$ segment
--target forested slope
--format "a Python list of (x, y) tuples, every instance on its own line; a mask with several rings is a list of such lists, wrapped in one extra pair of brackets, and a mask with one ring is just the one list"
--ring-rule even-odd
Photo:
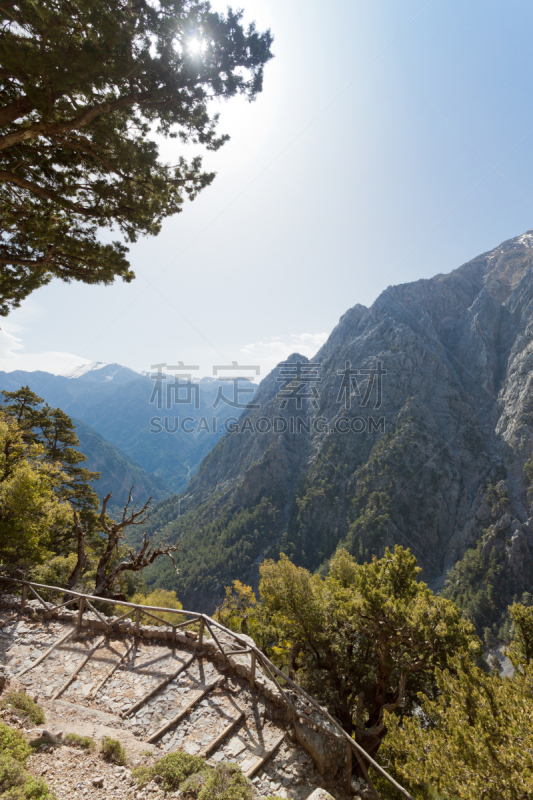
[[(531, 361), (533, 357), (533, 232), (505, 242), (448, 274), (386, 289), (369, 309), (357, 305), (347, 312), (312, 362), (297, 353), (263, 380), (254, 401), (258, 407), (247, 409), (235, 432), (226, 434), (204, 461), (186, 491), (161, 503), (149, 525), (180, 541), (181, 576), (161, 565), (149, 579), (177, 590), (186, 605), (212, 609), (226, 584), (236, 577), (256, 584), (258, 564), (265, 556), (283, 553), (311, 570), (324, 569), (339, 544), (363, 561), (397, 542), (411, 549), (423, 569), (423, 577), (441, 589), (449, 570), (472, 549), (480, 554), (453, 572), (456, 589), (449, 589), (471, 612), (479, 628), (487, 625), (497, 629), (508, 600), (532, 588), (529, 488), (531, 476), (526, 465), (532, 454)], [(492, 570), (492, 558), (506, 579), (495, 579), (491, 613), (469, 602)]]

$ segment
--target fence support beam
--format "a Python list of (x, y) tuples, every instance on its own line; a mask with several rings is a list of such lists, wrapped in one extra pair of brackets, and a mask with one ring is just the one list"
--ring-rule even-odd
[(355, 751), (354, 751), (360, 767), (363, 773), (365, 779), (373, 795), (375, 800), (380, 800), (378, 793), (372, 782), (368, 773), (366, 766), (363, 761), (356, 749)]
[(67, 638), (71, 636), (74, 631), (70, 629), (61, 637), (40, 656), (31, 665), (20, 672), (17, 676), (18, 677), (22, 676), (32, 669), (37, 666), (57, 647), (64, 642)]
[(133, 648), (136, 643), (132, 642), (129, 647), (115, 664), (114, 663), (97, 686), (96, 688), (89, 693), (88, 698), (95, 698), (102, 687), (106, 682), (112, 675), (116, 670), (125, 660)]
[(82, 627), (82, 622), (83, 614), (85, 599), (81, 596), (79, 603), (79, 607), (77, 620), (77, 624), (76, 626), (78, 631), (80, 631)]
[(350, 744), (346, 742), (346, 794), (351, 797), (352, 793), (352, 788), (351, 784), (352, 780), (352, 748)]
[(244, 711), (241, 711), (239, 715), (234, 719), (231, 722), (210, 744), (201, 751), (199, 755), (204, 758), (207, 758), (210, 753), (217, 748), (224, 739), (241, 721), (245, 715)]
[(256, 659), (256, 654), (253, 650), (251, 653), (250, 680), (249, 678), (250, 687), (252, 690), (255, 686)]
[(173, 718), (162, 726), (154, 733), (148, 737), (146, 741), (149, 743), (153, 743), (179, 722), (183, 717), (187, 715), (194, 706), (204, 698), (207, 694), (220, 685), (224, 680), (220, 678), (218, 678), (208, 685)]
[(177, 676), (191, 665), (197, 654), (193, 654), (187, 661), (180, 665), (180, 666), (175, 672), (168, 676), (147, 693), (138, 701), (125, 711), (121, 713), (121, 717), (124, 718), (134, 713), (150, 699), (174, 680)]
[(21, 597), (20, 610), (20, 612), (21, 616), (24, 612), (27, 596), (27, 588), (28, 590), (27, 584), (23, 584)]

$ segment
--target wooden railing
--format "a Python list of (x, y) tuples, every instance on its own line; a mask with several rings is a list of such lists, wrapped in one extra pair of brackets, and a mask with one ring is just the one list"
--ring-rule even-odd
[[(122, 620), (134, 614), (134, 632), (137, 637), (141, 634), (140, 618), (142, 614), (172, 629), (171, 641), (175, 641), (177, 630), (194, 625), (197, 629), (197, 648), (201, 651), (206, 627), (222, 656), (226, 658), (233, 655), (250, 654), (250, 669), (249, 680), (251, 688), (255, 686), (257, 665), (261, 666), (266, 677), (274, 683), (284, 703), (295, 718), (301, 718), (330, 736), (336, 736), (345, 742), (347, 750), (347, 790), (351, 793), (352, 752), (354, 753), (365, 778), (376, 800), (379, 796), (370, 778), (363, 759), (394, 787), (406, 800), (414, 800), (410, 793), (405, 789), (354, 740), (319, 703), (272, 663), (259, 648), (246, 637), (232, 631), (205, 614), (178, 609), (142, 605), (92, 596), (58, 587), (2, 577), (2, 581), (12, 583), (21, 587), (19, 614), (23, 614), (27, 603), (29, 590), (44, 608), (46, 617), (51, 618), (53, 612), (78, 603), (77, 624), (78, 630), (82, 628), (84, 610), (90, 609), (104, 626), (107, 634)], [(309, 704), (328, 721), (330, 728), (298, 711), (280, 682), (280, 680)], [(131, 609), (118, 617), (105, 618), (92, 603), (102, 603), (117, 607)], [(72, 598), (54, 605), (41, 597), (37, 589), (53, 592)], [(215, 629), (232, 638), (237, 649), (225, 650), (215, 633)], [(165, 613), (187, 617), (184, 622), (175, 625), (151, 612)]]

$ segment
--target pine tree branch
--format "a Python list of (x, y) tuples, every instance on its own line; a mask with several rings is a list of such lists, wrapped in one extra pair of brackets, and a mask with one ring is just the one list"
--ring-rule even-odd
[(149, 91), (131, 93), (112, 102), (102, 103), (87, 109), (77, 117), (71, 120), (60, 123), (37, 122), (29, 126), (22, 127), (0, 138), (0, 150), (6, 149), (19, 143), (27, 141), (38, 136), (45, 136), (63, 133), (88, 126), (101, 116), (136, 104), (143, 104), (153, 99), (153, 88)]
[[(134, 209), (125, 205), (117, 206), (108, 212), (103, 212), (96, 206), (83, 206), (78, 203), (74, 203), (70, 201), (64, 196), (50, 189), (43, 188), (38, 184), (29, 181), (21, 177), (10, 171), (4, 170), (0, 170), (0, 181), (2, 181), (16, 185), (37, 195), (53, 201), (64, 207), (69, 209), (74, 212), (91, 218), (98, 217), (111, 218), (122, 215), (126, 212), (133, 212)], [(78, 186), (77, 189), (91, 187), (84, 187)]]

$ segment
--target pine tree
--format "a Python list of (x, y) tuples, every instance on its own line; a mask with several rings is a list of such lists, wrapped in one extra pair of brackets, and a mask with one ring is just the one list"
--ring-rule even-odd
[(32, 291), (55, 277), (92, 283), (111, 283), (117, 275), (128, 281), (133, 279), (124, 242), (101, 243), (97, 234), (101, 227), (120, 231), (125, 240), (133, 243), (140, 234), (158, 234), (163, 219), (180, 211), (185, 199), (192, 199), (213, 180), (215, 174), (202, 171), (201, 159), (176, 156), (172, 165), (161, 163), (154, 133), (217, 150), (229, 137), (217, 134), (218, 115), (208, 111), (209, 101), (241, 94), (252, 100), (261, 91), (264, 65), (270, 58), (271, 32), (258, 33), (253, 25), (244, 30), (241, 12), (214, 13), (204, 0), (40, 0), (7, 0), (0, 5), (0, 212), (4, 234), (0, 242), (0, 313), (5, 314)]
[(26, 574), (29, 568), (47, 561), (53, 554), (53, 540), (71, 525), (72, 513), (68, 504), (59, 499), (59, 490), (66, 477), (59, 467), (43, 458), (43, 446), (37, 443), (28, 443), (23, 431), (15, 419), (0, 410), (0, 571)]
[(397, 545), (392, 553), (387, 548), (384, 557), (361, 565), (345, 551), (340, 548), (332, 557), (329, 574), (325, 579), (293, 564), (283, 555), (278, 563), (266, 560), (261, 566), (260, 594), (268, 614), (284, 640), (290, 643), (298, 682), (323, 701), (329, 710), (369, 753), (375, 755), (386, 735), (385, 714), (395, 712), (400, 718), (417, 712), (419, 691), (432, 697), (436, 690), (435, 673), (457, 654), (480, 655), (480, 644), (469, 622), (462, 619), (459, 610), (451, 601), (434, 595), (424, 583), (418, 581), (420, 570), (412, 553)]
[[(380, 754), (380, 761), (420, 800), (433, 800), (437, 797), (456, 798), (460, 800), (529, 800), (533, 795), (533, 708), (532, 704), (533, 668), (533, 608), (516, 603), (508, 609), (512, 621), (510, 649), (507, 654), (512, 662), (514, 675), (501, 676), (498, 668), (488, 672), (468, 658), (458, 656), (450, 661), (450, 669), (436, 671), (437, 692), (434, 698), (421, 695), (418, 715), (402, 720), (386, 714), (388, 734)], [(391, 797), (386, 786), (382, 785), (383, 797)]]
[[(88, 469), (79, 465), (87, 460), (85, 455), (76, 449), (79, 443), (74, 424), (68, 415), (58, 408), (53, 409), (32, 391), (27, 385), (14, 392), (2, 391), (5, 400), (3, 410), (6, 414), (16, 420), (26, 444), (42, 446), (43, 459), (52, 465), (58, 465), (64, 476), (56, 491), (60, 501), (68, 501), (72, 508), (78, 512), (83, 523), (92, 534), (98, 526), (98, 517), (96, 511), (99, 505), (98, 495), (91, 485), (92, 481), (99, 479), (100, 473)], [(71, 533), (75, 530), (73, 520)]]

